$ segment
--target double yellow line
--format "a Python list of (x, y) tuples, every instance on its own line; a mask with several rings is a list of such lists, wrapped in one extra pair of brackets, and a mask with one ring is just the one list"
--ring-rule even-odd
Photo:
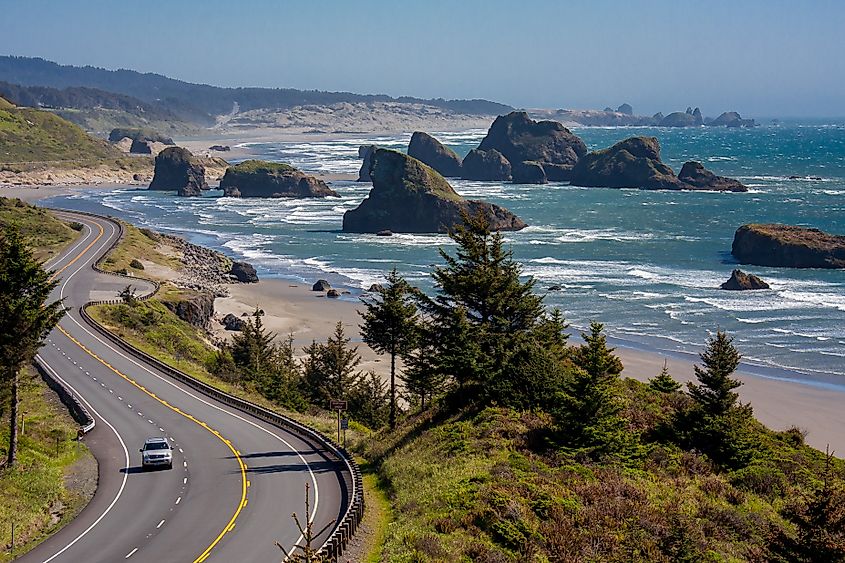
[[(239, 452), (235, 449), (232, 443), (202, 421), (161, 399), (131, 378), (114, 367), (85, 346), (70, 334), (62, 326), (57, 326), (59, 331), (86, 353), (139, 390), (169, 409), (198, 425), (216, 437), (228, 447), (238, 462), (242, 479), (241, 488), (241, 498), (235, 511), (228, 523), (209, 546), (195, 559), (193, 563), (201, 563), (208, 558), (212, 550), (223, 538), (226, 534), (234, 529), (236, 520), (247, 503), (247, 495), (248, 483), (246, 473), (246, 467)], [(52, 274), (50, 280), (54, 279), (88, 252), (104, 235), (104, 229), (99, 223), (95, 223), (99, 229), (99, 233), (91, 243), (63, 267)]]

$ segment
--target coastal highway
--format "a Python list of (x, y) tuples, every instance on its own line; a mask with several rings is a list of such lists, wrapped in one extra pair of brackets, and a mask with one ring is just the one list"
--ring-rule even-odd
[[(112, 299), (129, 283), (142, 294), (152, 291), (151, 284), (96, 272), (92, 266), (119, 237), (119, 226), (109, 219), (56, 211), (57, 217), (82, 223), (82, 235), (61, 254), (47, 264), (60, 282), (52, 298), (63, 299), (68, 312), (38, 353), (37, 362), (74, 392), (97, 422), (84, 439), (99, 463), (99, 484), (93, 500), (70, 524), (18, 560), (30, 563), (145, 561), (152, 562), (278, 562), (284, 557), (274, 541), (289, 547), (303, 540), (290, 514), (304, 515), (305, 484), (310, 484), (314, 531), (330, 526), (312, 545), (321, 546), (347, 509), (346, 465), (322, 450), (321, 446), (216, 401), (156, 370), (103, 337), (80, 316), (80, 307), (90, 300)], [(175, 462), (172, 470), (142, 471), (140, 449), (146, 437), (161, 435), (172, 441)]]

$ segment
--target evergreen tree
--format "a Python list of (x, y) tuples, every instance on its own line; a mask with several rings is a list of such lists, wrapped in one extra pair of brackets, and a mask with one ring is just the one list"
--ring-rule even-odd
[(431, 360), (435, 353), (434, 348), (430, 345), (426, 345), (411, 352), (403, 358), (405, 367), (404, 371), (399, 377), (403, 384), (406, 393), (409, 397), (410, 402), (419, 404), (421, 410), (425, 410), (428, 400), (428, 404), (446, 389), (447, 377)]
[(391, 408), (390, 401), (390, 395), (386, 383), (374, 372), (370, 371), (361, 378), (349, 394), (348, 411), (353, 418), (372, 429), (377, 429), (384, 426), (389, 420)]
[(619, 414), (622, 408), (618, 385), (623, 365), (607, 346), (602, 324), (593, 321), (590, 334), (581, 333), (585, 344), (574, 349), (572, 353), (573, 362), (577, 367), (568, 379), (564, 381), (556, 406), (552, 409), (558, 422), (560, 439), (564, 445), (572, 449), (583, 451), (597, 458), (609, 455), (625, 455), (631, 441), (626, 430), (625, 420)]
[(603, 324), (593, 321), (590, 325), (590, 334), (580, 333), (586, 344), (576, 347), (572, 352), (572, 359), (574, 364), (582, 369), (597, 380), (606, 378), (615, 379), (622, 371), (623, 367), (619, 358), (613, 354), (614, 348), (608, 348)]
[(362, 378), (361, 372), (356, 369), (360, 363), (361, 359), (356, 347), (349, 347), (350, 340), (345, 334), (342, 322), (337, 321), (335, 332), (327, 339), (325, 344), (314, 342), (303, 350), (307, 356), (302, 360), (303, 385), (305, 394), (321, 407), (326, 408), (331, 399), (348, 400), (349, 395)]
[(361, 298), (367, 309), (361, 313), (364, 322), (361, 326), (361, 333), (363, 341), (378, 354), (389, 354), (391, 362), (390, 367), (390, 410), (389, 423), (391, 428), (395, 428), (396, 420), (396, 358), (413, 350), (418, 332), (417, 305), (411, 300), (412, 288), (395, 268), (387, 275), (387, 285), (378, 291), (378, 297), (374, 299)]
[(294, 356), (293, 336), (292, 334), (280, 344), (274, 345), (268, 368), (259, 381), (261, 394), (278, 404), (293, 410), (301, 411), (307, 409), (307, 404), (300, 391), (302, 376), (299, 365)]
[(47, 302), (52, 291), (59, 283), (50, 272), (44, 270), (16, 228), (8, 226), (0, 238), (0, 384), (9, 398), (10, 410), (10, 427), (7, 463), (10, 468), (16, 463), (18, 432), (17, 421), (19, 374), (24, 365), (32, 360), (48, 334), (59, 322), (65, 311), (60, 301)]
[(740, 381), (731, 377), (739, 365), (741, 355), (733, 345), (733, 338), (720, 330), (708, 340), (708, 348), (700, 355), (704, 368), (697, 365), (693, 368), (700, 384), (688, 383), (689, 393), (706, 416), (718, 416), (726, 414), (737, 403), (738, 395), (733, 390), (743, 385)]
[(491, 232), (486, 217), (481, 214), (474, 216), (463, 215), (464, 223), (449, 234), (459, 245), (455, 256), (439, 251), (446, 265), (435, 268), (432, 275), (437, 291), (435, 298), (422, 297), (421, 302), (430, 322), (430, 331), (437, 344), (436, 357), (431, 359), (441, 370), (456, 380), (456, 398), (465, 402), (507, 402), (510, 398), (491, 395), (496, 387), (488, 384), (512, 370), (508, 363), (515, 358), (513, 351), (517, 342), (526, 337), (536, 338), (535, 332), (544, 315), (541, 297), (533, 294), (534, 280), (521, 280), (521, 266), (513, 259), (511, 251), (505, 249), (502, 234)]
[(664, 365), (659, 375), (653, 378), (648, 381), (649, 386), (655, 391), (663, 393), (671, 393), (679, 391), (681, 388), (681, 384), (672, 377), (668, 369), (668, 362), (664, 359)]
[(240, 334), (235, 334), (232, 339), (231, 352), (235, 365), (246, 373), (248, 378), (254, 381), (260, 378), (260, 374), (267, 370), (274, 352), (273, 341), (275, 337), (263, 325), (260, 310), (256, 309), (251, 318), (248, 319)]

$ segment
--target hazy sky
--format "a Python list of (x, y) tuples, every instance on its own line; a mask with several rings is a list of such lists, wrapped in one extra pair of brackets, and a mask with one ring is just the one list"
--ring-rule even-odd
[(39, 56), (65, 64), (90, 65), (154, 72), (190, 81), (230, 86), (265, 86), (454, 98), (488, 98), (520, 107), (604, 108), (630, 102), (637, 113), (649, 114), (700, 106), (706, 116), (733, 109), (752, 116), (845, 116), (845, 0), (572, 1), (532, 0), (325, 1), (217, 0), (124, 1), (0, 0), (0, 54)]

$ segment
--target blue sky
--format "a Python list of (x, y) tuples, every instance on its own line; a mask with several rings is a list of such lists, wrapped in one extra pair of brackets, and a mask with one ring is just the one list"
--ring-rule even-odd
[(658, 0), (626, 1), (479, 0), (377, 1), (172, 0), (168, 2), (0, 0), (0, 54), (39, 56), (65, 64), (81, 64), (155, 72), (185, 80), (230, 86), (266, 86), (455, 98), (483, 97), (522, 107), (602, 108), (630, 102), (638, 113), (650, 114), (700, 106), (706, 116), (733, 109), (752, 116), (844, 116), (845, 108), (845, 2), (821, 0), (790, 1), (772, 0)]

